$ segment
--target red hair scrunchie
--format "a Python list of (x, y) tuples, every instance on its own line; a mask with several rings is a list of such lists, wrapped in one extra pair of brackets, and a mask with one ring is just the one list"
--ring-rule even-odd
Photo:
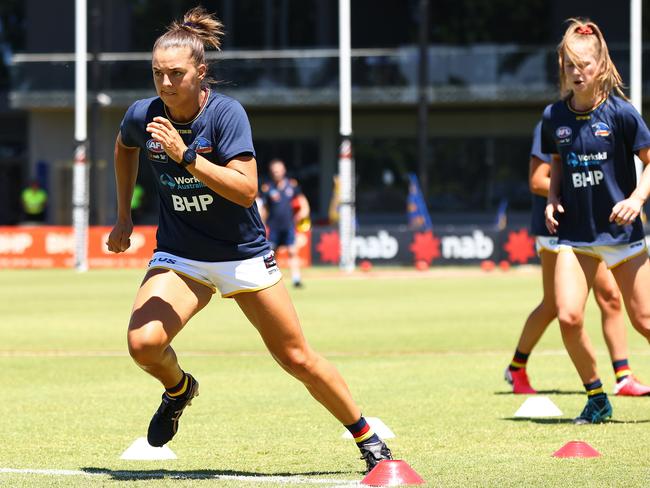
[(578, 26), (575, 31), (577, 33), (583, 35), (592, 35), (593, 31), (591, 27), (587, 25), (581, 25), (583, 26)]

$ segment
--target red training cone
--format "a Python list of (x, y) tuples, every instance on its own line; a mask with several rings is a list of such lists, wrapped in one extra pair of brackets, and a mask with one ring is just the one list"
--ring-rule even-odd
[(372, 486), (389, 486), (412, 485), (421, 484), (425, 482), (405, 461), (399, 460), (382, 460), (377, 464), (373, 470), (364, 477), (360, 484)]
[(586, 458), (599, 457), (601, 454), (587, 443), (580, 441), (570, 441), (558, 450), (553, 453), (553, 457), (564, 458), (573, 458), (571, 457)]

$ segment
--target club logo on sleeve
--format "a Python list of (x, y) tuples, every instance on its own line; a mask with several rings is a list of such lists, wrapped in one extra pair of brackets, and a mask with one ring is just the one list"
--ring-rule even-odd
[(210, 141), (203, 137), (199, 136), (195, 140), (192, 145), (196, 152), (202, 154), (209, 153), (213, 151), (212, 145)]
[(557, 140), (557, 144), (562, 145), (567, 145), (571, 143), (572, 131), (571, 127), (565, 126), (561, 126), (556, 129), (555, 133)]
[(602, 122), (597, 122), (591, 126), (592, 129), (595, 136), (602, 137), (608, 137), (611, 133), (610, 127), (606, 124)]
[(150, 139), (146, 142), (146, 146), (148, 154), (148, 159), (152, 161), (163, 163), (167, 163), (168, 159), (167, 155), (164, 150), (162, 144), (154, 139)]

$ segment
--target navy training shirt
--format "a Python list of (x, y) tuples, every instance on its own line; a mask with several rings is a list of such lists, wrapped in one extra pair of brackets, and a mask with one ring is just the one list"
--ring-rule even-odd
[(294, 212), (292, 204), (292, 200), (297, 196), (302, 194), (301, 188), (295, 179), (285, 178), (276, 184), (273, 180), (263, 184), (261, 188), (261, 195), (264, 203), (268, 210), (268, 214), (267, 223), (270, 228), (276, 230), (291, 230), (294, 226)]
[(650, 146), (650, 132), (641, 116), (631, 104), (619, 97), (610, 96), (589, 112), (577, 112), (571, 109), (567, 101), (559, 101), (547, 107), (544, 111), (542, 133), (542, 152), (560, 154), (562, 164), (561, 201), (565, 211), (559, 220), (558, 235), (560, 243), (578, 246), (627, 244), (645, 238), (640, 216), (631, 225), (621, 226), (609, 221), (609, 216), (616, 203), (629, 197), (636, 187), (637, 183), (634, 154), (643, 148)]
[[(548, 230), (545, 223), (545, 209), (547, 201), (546, 197), (532, 193), (531, 229), (531, 235), (548, 237), (552, 235)], [(530, 157), (536, 157), (545, 162), (550, 164), (552, 158), (549, 154), (543, 153), (541, 149), (541, 141), (542, 123), (540, 120), (537, 124), (533, 132), (533, 137), (530, 152)]]
[(207, 100), (197, 116), (192, 121), (185, 123), (174, 122), (168, 114), (162, 100), (158, 97), (135, 101), (128, 109), (121, 124), (120, 130), (122, 143), (127, 147), (140, 147), (140, 164), (150, 163), (156, 180), (159, 197), (159, 224), (157, 232), (157, 251), (164, 251), (189, 259), (214, 262), (241, 260), (262, 255), (270, 251), (270, 246), (266, 240), (264, 227), (255, 204), (247, 209), (220, 196), (166, 155), (159, 141), (155, 141), (145, 129), (148, 123), (158, 116), (167, 118), (178, 131), (186, 145), (195, 149), (198, 154), (215, 164), (224, 166), (232, 159), (240, 155), (255, 156), (250, 125), (243, 107), (235, 100), (210, 90)]

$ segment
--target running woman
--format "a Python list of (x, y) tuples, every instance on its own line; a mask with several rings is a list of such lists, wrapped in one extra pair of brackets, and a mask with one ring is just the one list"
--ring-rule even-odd
[(182, 21), (174, 21), (153, 45), (152, 68), (157, 97), (137, 101), (126, 111), (115, 145), (118, 217), (107, 243), (110, 251), (120, 253), (128, 249), (133, 226), (130, 213), (130, 204), (139, 164), (151, 164), (158, 185), (160, 217), (157, 235), (157, 246), (136, 296), (128, 329), (128, 345), (131, 356), (142, 369), (160, 381), (165, 389), (162, 400), (149, 425), (147, 439), (152, 446), (163, 446), (177, 433), (179, 417), (199, 391), (199, 384), (195, 377), (181, 369), (171, 342), (195, 314), (205, 307), (217, 289), (223, 297), (232, 297), (261, 336), (270, 353), (283, 369), (303, 383), (311, 395), (351, 431), (369, 471), (381, 460), (391, 458), (390, 450), (368, 425), (351, 395), (345, 382), (334, 366), (312, 349), (307, 342), (270, 247), (255, 203), (258, 187), (257, 167), (250, 126), (245, 111), (239, 103), (210, 89), (204, 47), (219, 49), (223, 24), (200, 6), (187, 12)]
[[(541, 261), (543, 290), (543, 299), (527, 318), (513, 358), (505, 373), (505, 378), (512, 386), (514, 394), (536, 394), (535, 389), (531, 387), (526, 370), (526, 364), (533, 349), (551, 322), (557, 317), (554, 290), (554, 278), (558, 243), (557, 237), (551, 235), (545, 225), (544, 210), (550, 182), (550, 156), (541, 152), (541, 121), (534, 128), (529, 165), (529, 184), (532, 194), (531, 233), (536, 236), (536, 248)], [(594, 278), (593, 287), (594, 297), (601, 312), (601, 320), (603, 333), (611, 359), (616, 379), (614, 394), (621, 396), (642, 396), (650, 394), (650, 387), (642, 384), (633, 375), (629, 366), (625, 325), (620, 302), (620, 293), (611, 273), (601, 260)]]
[[(596, 366), (595, 353), (584, 328), (584, 311), (586, 300), (601, 260), (610, 268), (621, 292), (628, 315), (633, 325), (646, 339), (650, 339), (650, 301), (646, 292), (650, 287), (650, 270), (640, 213), (650, 191), (650, 132), (641, 116), (627, 100), (621, 89), (622, 80), (610, 57), (603, 34), (595, 23), (587, 20), (569, 19), (569, 25), (558, 48), (561, 100), (546, 108), (543, 118), (542, 137), (542, 152), (552, 154), (550, 187), (545, 213), (546, 223), (550, 232), (558, 235), (559, 243), (554, 284), (557, 309), (563, 341), (585, 387), (588, 398), (584, 410), (573, 422), (580, 424), (601, 422), (612, 416), (612, 407), (604, 391)], [(637, 182), (634, 159), (636, 153), (644, 164), (644, 170)]]
[(296, 243), (296, 230), (298, 223), (309, 217), (310, 211), (309, 204), (298, 183), (294, 178), (288, 178), (285, 163), (281, 160), (276, 158), (269, 162), (269, 171), (271, 180), (261, 185), (261, 194), (263, 205), (262, 217), (269, 229), (269, 240), (273, 251), (286, 246), (289, 256), (289, 264), (293, 286), (300, 289), (302, 285), (300, 267), (300, 260)]

